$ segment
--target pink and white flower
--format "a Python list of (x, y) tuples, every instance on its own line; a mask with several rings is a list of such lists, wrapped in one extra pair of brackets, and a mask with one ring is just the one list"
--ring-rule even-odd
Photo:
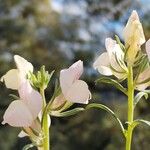
[(1, 79), (1, 80), (5, 82), (6, 87), (11, 89), (18, 90), (19, 94), (19, 99), (12, 102), (7, 109), (3, 117), (3, 124), (7, 123), (12, 126), (17, 127), (28, 127), (32, 125), (38, 116), (38, 115), (42, 108), (42, 98), (39, 92), (33, 89), (30, 84), (29, 79), (28, 81), (27, 76), (29, 72), (33, 72), (33, 68), (32, 64), (20, 56), (16, 55), (15, 54), (14, 58), (17, 68), (18, 69), (13, 69), (7, 72)]
[[(60, 96), (56, 97), (57, 102), (59, 99), (60, 103), (62, 103), (67, 100), (68, 101), (72, 103), (78, 103), (87, 104), (91, 97), (91, 94), (88, 88), (88, 87), (87, 83), (82, 80), (79, 79), (83, 72), (83, 62), (80, 60), (79, 60), (71, 66), (69, 68), (61, 70), (60, 75), (60, 84), (62, 92), (62, 94)], [(61, 98), (61, 102), (60, 100)]]
[(26, 81), (18, 88), (20, 98), (19, 99), (12, 102), (9, 106), (5, 112), (4, 116), (3, 117), (3, 124), (7, 123), (12, 126), (17, 127), (27, 127), (31, 126), (38, 116), (38, 115), (42, 108), (42, 98), (40, 94), (32, 88), (29, 82), (27, 81)]
[(127, 69), (125, 64), (124, 61), (124, 53), (120, 47), (119, 44), (116, 43), (116, 41), (111, 39), (112, 38), (107, 38), (105, 41), (105, 45), (107, 52), (102, 53), (96, 60), (93, 65), (93, 67), (99, 71), (102, 75), (108, 76), (115, 75), (117, 78), (122, 79), (126, 78), (127, 75), (126, 72)]

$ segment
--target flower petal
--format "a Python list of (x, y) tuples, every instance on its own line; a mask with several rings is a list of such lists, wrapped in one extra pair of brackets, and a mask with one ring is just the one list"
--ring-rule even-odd
[(17, 127), (27, 127), (31, 125), (33, 121), (33, 117), (30, 111), (26, 105), (27, 104), (24, 104), (22, 100), (16, 100), (12, 102), (7, 109), (3, 117), (4, 121), (1, 123), (3, 124), (7, 123), (12, 126)]
[(67, 100), (72, 102), (74, 103), (78, 103), (87, 104), (89, 99), (91, 98), (91, 94), (88, 88), (88, 87), (87, 83), (81, 80), (76, 80), (73, 84), (68, 91), (66, 95), (64, 95)]
[(83, 62), (80, 60), (78, 61), (71, 66), (67, 69), (65, 69), (61, 70), (60, 75), (60, 85), (62, 89), (63, 94), (65, 94), (70, 87), (73, 83), (74, 81), (79, 79), (79, 78), (83, 72)]
[(99, 72), (104, 75), (108, 76), (112, 75), (112, 72), (110, 68), (108, 67), (110, 67), (110, 63), (108, 53), (106, 52), (104, 53), (102, 53), (96, 60), (93, 65), (94, 69), (98, 69)]
[(42, 108), (42, 98), (39, 92), (38, 92), (32, 88), (28, 80), (26, 82), (21, 85), (18, 91), (19, 91), (19, 93), (20, 97), (23, 101), (28, 107), (32, 114), (34, 119), (36, 119), (38, 115)]
[[(146, 69), (141, 73), (140, 74), (137, 80), (137, 83), (143, 82), (144, 81), (150, 78), (150, 67)], [(147, 82), (142, 84), (137, 84), (136, 86), (137, 89), (142, 90), (146, 89), (149, 85), (150, 87), (150, 81)]]
[(150, 38), (146, 43), (146, 52), (148, 56), (148, 57), (150, 61)]
[(1, 81), (4, 81), (7, 88), (14, 89), (15, 90), (19, 88), (20, 84), (20, 82), (19, 73), (17, 69), (11, 69), (13, 70), (9, 70), (1, 79)]
[(26, 136), (30, 136), (22, 130), (18, 135), (18, 137), (22, 138)]
[(22, 57), (18, 55), (15, 55), (14, 58), (16, 64), (18, 69), (23, 76), (24, 76), (28, 75), (26, 74), (29, 73), (29, 71), (33, 72), (33, 65)]

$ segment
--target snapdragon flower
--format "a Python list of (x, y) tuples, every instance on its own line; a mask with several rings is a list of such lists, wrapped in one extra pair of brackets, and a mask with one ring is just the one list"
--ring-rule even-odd
[(102, 75), (109, 76), (113, 75), (117, 77), (118, 79), (122, 79), (126, 78), (127, 74), (126, 72), (127, 70), (126, 66), (124, 62), (124, 53), (122, 49), (121, 49), (119, 44), (116, 43), (116, 41), (111, 39), (112, 38), (107, 38), (105, 41), (105, 45), (107, 52), (102, 53), (96, 60), (93, 65), (93, 67), (99, 71)]
[(27, 127), (31, 126), (38, 116), (38, 115), (42, 108), (42, 98), (39, 92), (33, 89), (30, 84), (29, 79), (28, 81), (27, 76), (29, 72), (33, 72), (33, 68), (32, 64), (20, 56), (16, 55), (15, 54), (14, 58), (17, 68), (18, 69), (13, 69), (7, 72), (1, 79), (3, 81), (4, 81), (7, 88), (18, 90), (19, 95), (19, 99), (12, 102), (7, 109), (3, 117), (3, 124), (7, 123), (12, 126), (17, 127)]
[(27, 127), (31, 126), (38, 116), (39, 112), (41, 111), (42, 105), (42, 98), (40, 94), (32, 88), (29, 82), (27, 80), (26, 82), (22, 84), (18, 90), (19, 94), (19, 98), (18, 100), (14, 100), (9, 106), (5, 112), (3, 119), (4, 119), (2, 123), (4, 124), (7, 123), (12, 126), (17, 127)]
[(76, 62), (73, 65), (66, 69), (61, 70), (60, 75), (60, 85), (62, 93), (63, 94), (61, 94), (55, 98), (55, 99), (52, 106), (54, 109), (54, 107), (58, 107), (63, 104), (63, 103), (67, 101), (71, 103), (78, 103), (87, 104), (91, 98), (91, 92), (89, 91), (87, 83), (82, 80), (79, 79), (83, 72), (83, 62), (80, 60)]

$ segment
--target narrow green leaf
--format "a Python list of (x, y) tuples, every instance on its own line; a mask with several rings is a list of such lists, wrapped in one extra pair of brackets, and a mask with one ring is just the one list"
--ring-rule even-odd
[(93, 103), (88, 105), (87, 105), (86, 109), (94, 108), (101, 109), (105, 110), (107, 112), (113, 116), (119, 124), (121, 128), (122, 133), (125, 135), (125, 130), (121, 121), (120, 120), (112, 110), (106, 106), (102, 104)]
[(134, 99), (134, 108), (136, 105), (142, 98), (143, 96), (146, 100), (148, 97), (148, 93), (142, 91), (142, 92), (137, 93), (137, 94)]
[(107, 77), (101, 77), (95, 81), (97, 82), (95, 83), (105, 83), (110, 84), (114, 86), (121, 91), (126, 95), (127, 95), (127, 89), (125, 88), (119, 83), (115, 80), (113, 79), (111, 79)]
[(134, 128), (138, 125), (142, 123), (143, 124), (148, 125), (150, 128), (150, 121), (145, 120), (141, 119), (137, 119), (133, 121), (132, 126)]
[(59, 117), (66, 117), (74, 115), (80, 112), (86, 110), (84, 108), (80, 107), (78, 108), (76, 108), (68, 111), (62, 112), (53, 111), (49, 114), (52, 116)]

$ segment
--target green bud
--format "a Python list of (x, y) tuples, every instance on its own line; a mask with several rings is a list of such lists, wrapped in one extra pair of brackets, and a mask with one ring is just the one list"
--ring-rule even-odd
[(40, 88), (46, 89), (49, 83), (54, 72), (53, 70), (50, 74), (49, 72), (45, 70), (45, 66), (43, 66), (39, 69), (41, 70), (39, 71), (35, 74), (34, 74), (30, 72), (28, 76), (28, 78), (30, 81), (33, 87), (41, 89)]

